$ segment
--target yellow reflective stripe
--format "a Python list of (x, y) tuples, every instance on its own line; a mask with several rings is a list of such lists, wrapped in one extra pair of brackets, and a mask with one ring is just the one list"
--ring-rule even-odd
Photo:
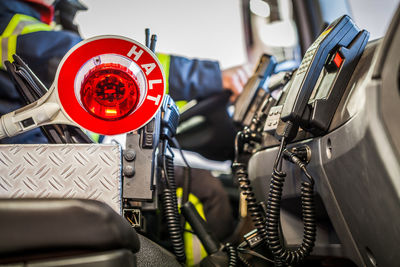
[[(194, 264), (193, 245), (193, 235), (190, 233), (185, 231), (183, 235), (184, 243), (185, 247), (186, 261), (186, 265), (189, 266), (193, 266)], [(187, 222), (185, 225), (185, 229), (190, 231), (192, 230), (189, 224)]]
[(196, 235), (192, 235), (192, 243), (193, 259), (193, 263), (194, 265), (200, 263), (202, 259), (202, 244), (200, 240)]
[[(4, 65), (3, 67), (4, 61), (8, 60), (12, 61), (12, 55), (13, 51), (15, 54), (16, 46), (16, 36), (14, 36), (15, 38), (8, 36), (9, 37), (0, 38), (0, 69), (5, 69)], [(9, 48), (11, 44), (11, 49), (9, 49)]]
[[(169, 92), (169, 76), (170, 64), (171, 56), (167, 54), (158, 53), (156, 54), (164, 70), (166, 82), (166, 94), (170, 93)], [(177, 105), (178, 109), (180, 109), (188, 103), (187, 101), (183, 100), (179, 101), (175, 101), (176, 105)]]
[(95, 133), (89, 133), (89, 137), (94, 141), (97, 143), (99, 142), (100, 136), (99, 134)]
[(156, 54), (164, 70), (165, 76), (166, 94), (170, 93), (169, 92), (169, 79), (170, 61), (170, 55), (159, 53)]
[(207, 253), (203, 245), (200, 246), (200, 251), (201, 259), (205, 258), (205, 256), (206, 258), (208, 254)]
[(33, 17), (21, 14), (15, 14), (12, 18), (0, 37), (0, 70), (5, 68), (3, 65), (6, 60), (13, 62), (13, 56), (16, 52), (17, 43), (17, 39), (18, 35), (41, 31), (50, 31), (52, 28), (48, 25), (39, 21)]
[[(183, 236), (185, 245), (186, 261), (187, 266), (193, 266), (199, 263), (200, 260), (207, 256), (207, 253), (204, 247), (195, 235), (185, 231)], [(192, 203), (195, 207), (200, 216), (206, 221), (205, 213), (204, 212), (204, 208), (201, 202), (195, 195), (190, 193), (188, 199), (188, 201)], [(195, 259), (194, 246), (195, 241), (200, 245), (200, 259)], [(176, 192), (178, 199), (182, 199), (183, 189), (179, 187)], [(185, 223), (185, 229), (189, 231), (193, 231), (189, 223)], [(179, 204), (180, 209), (181, 204)]]
[(11, 63), (13, 61), (13, 57), (12, 56), (16, 53), (17, 41), (17, 35), (12, 35), (8, 37), (8, 49), (7, 53), (8, 59)]
[(180, 101), (176, 101), (175, 103), (177, 106), (180, 111), (188, 102), (189, 101), (181, 100)]
[(17, 27), (18, 25), (21, 21), (32, 22), (40, 22), (36, 18), (29, 16), (21, 14), (15, 14), (10, 21), (6, 28), (3, 32), (1, 36), (4, 37), (12, 35), (10, 34), (15, 34), (14, 31)]
[[(190, 193), (188, 197), (188, 201), (192, 203), (195, 207), (197, 211), (198, 211), (200, 216), (205, 220), (207, 220), (206, 219), (203, 206), (201, 202), (195, 195)], [(180, 187), (178, 187), (176, 192), (177, 196), (177, 198), (182, 198), (183, 194), (183, 189)], [(179, 206), (180, 208), (180, 203)]]
[(48, 25), (43, 23), (39, 23), (35, 24), (32, 24), (25, 26), (21, 33), (21, 35), (34, 32), (43, 31), (48, 31), (52, 30), (51, 26)]
[(0, 69), (4, 68), (3, 67), (2, 64), (3, 66), (3, 49), (6, 53), (6, 47), (4, 50), (3, 45), (3, 40), (4, 42), (3, 38), (0, 38)]
[(97, 143), (99, 143), (99, 140), (101, 135), (93, 132), (91, 132), (82, 128), (81, 128), (84, 133), (93, 141)]

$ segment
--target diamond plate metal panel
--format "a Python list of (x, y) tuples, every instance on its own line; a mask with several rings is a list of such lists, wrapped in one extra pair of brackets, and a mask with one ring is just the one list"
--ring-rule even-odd
[(17, 145), (0, 145), (0, 198), (80, 198), (100, 200), (106, 203), (119, 213), (121, 213), (121, 148), (117, 145), (79, 144), (51, 145), (47, 144), (43, 145), (29, 144)]

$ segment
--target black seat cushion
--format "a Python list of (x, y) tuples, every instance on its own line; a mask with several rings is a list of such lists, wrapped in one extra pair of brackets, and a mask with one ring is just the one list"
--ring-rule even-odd
[(182, 265), (178, 262), (173, 254), (149, 239), (139, 234), (139, 238), (141, 246), (139, 252), (136, 254), (137, 266), (144, 267), (162, 266), (165, 267), (181, 267)]
[(137, 252), (140, 247), (139, 239), (135, 231), (128, 222), (107, 205), (101, 202), (93, 200), (63, 199), (0, 199), (0, 257), (6, 255), (19, 255), (40, 252), (75, 251), (79, 250), (86, 251), (100, 251), (123, 248), (131, 250), (133, 252)]

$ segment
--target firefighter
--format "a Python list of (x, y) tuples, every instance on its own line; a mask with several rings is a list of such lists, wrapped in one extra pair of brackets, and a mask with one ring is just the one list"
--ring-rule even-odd
[[(0, 5), (0, 37), (1, 41), (0, 52), (0, 70), (4, 70), (4, 60), (13, 61), (12, 55), (16, 53), (23, 59), (48, 88), (54, 79), (58, 64), (69, 49), (82, 40), (76, 28), (72, 21), (77, 10), (83, 10), (87, 8), (77, 0), (1, 0)], [(167, 91), (178, 104), (182, 105), (182, 101), (188, 101), (194, 99), (203, 99), (219, 91), (223, 88), (232, 91), (232, 100), (236, 99), (248, 77), (247, 72), (242, 67), (221, 71), (217, 61), (190, 59), (182, 57), (163, 54), (158, 54), (159, 59), (164, 68), (167, 78)], [(0, 98), (2, 102), (0, 110), (0, 115), (7, 113), (21, 106), (21, 100), (11, 84), (6, 72), (0, 71)], [(11, 139), (3, 140), (3, 142), (14, 142), (17, 138), (21, 144), (29, 142), (40, 143), (46, 142), (43, 136), (41, 138), (38, 130), (35, 135), (28, 139), (25, 135)], [(55, 8), (58, 19), (64, 30), (55, 30), (56, 26), (53, 21)]]

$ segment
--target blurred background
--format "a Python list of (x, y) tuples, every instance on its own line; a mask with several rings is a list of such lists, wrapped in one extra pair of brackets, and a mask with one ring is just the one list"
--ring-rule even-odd
[[(171, 0), (167, 1), (159, 0), (81, 0), (90, 9), (85, 12), (79, 12), (75, 20), (80, 26), (80, 31), (84, 38), (98, 35), (109, 34), (123, 35), (144, 42), (144, 30), (147, 26), (152, 32), (158, 34), (157, 51), (190, 57), (213, 59), (218, 60), (223, 69), (249, 62), (252, 66), (262, 53), (266, 52), (274, 54), (279, 61), (293, 59), (297, 61), (301, 59), (305, 46), (311, 42), (312, 35), (318, 35), (324, 25), (329, 23), (342, 14), (349, 14), (360, 28), (364, 28), (371, 32), (371, 39), (382, 37), (399, 2), (398, 0), (266, 0)], [(295, 26), (306, 22), (295, 23), (297, 14), (305, 6), (310, 10), (323, 10), (317, 14), (310, 14), (309, 18), (320, 20), (315, 24), (321, 26), (308, 36)], [(305, 40), (299, 40), (298, 35), (299, 31), (304, 36)]]

